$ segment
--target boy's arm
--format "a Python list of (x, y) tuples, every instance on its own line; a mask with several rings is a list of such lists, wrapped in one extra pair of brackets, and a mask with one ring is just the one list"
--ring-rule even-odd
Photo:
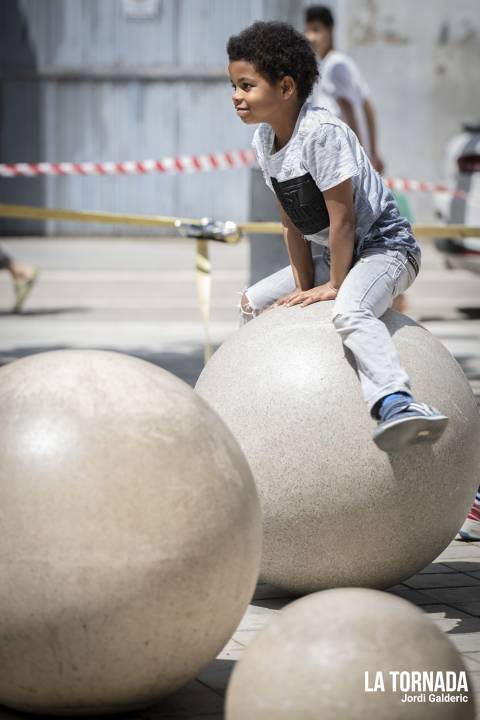
[(329, 239), (331, 264), (330, 269), (330, 283), (337, 291), (343, 282), (351, 267), (353, 258), (355, 222), (352, 181), (348, 179), (324, 192), (324, 198), (329, 213), (330, 223)]
[(308, 290), (312, 288), (314, 283), (314, 267), (310, 242), (306, 241), (302, 233), (297, 229), (283, 209), (279, 203), (279, 205), (284, 238), (290, 261), (295, 281), (296, 288), (300, 290)]
[(330, 219), (329, 243), (330, 247), (330, 278), (328, 282), (308, 290), (302, 291), (296, 291), (280, 299), (277, 304), (289, 306), (299, 304), (303, 307), (316, 302), (335, 299), (340, 287), (352, 266), (354, 246), (355, 215), (354, 210), (352, 180), (348, 179), (335, 186), (323, 192)]

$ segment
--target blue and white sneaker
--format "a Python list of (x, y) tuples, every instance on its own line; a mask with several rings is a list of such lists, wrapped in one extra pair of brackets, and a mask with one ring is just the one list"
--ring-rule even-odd
[(373, 440), (380, 449), (386, 452), (396, 451), (413, 444), (433, 444), (441, 437), (448, 423), (448, 417), (426, 404), (412, 401), (400, 403), (393, 403), (382, 416), (373, 435)]

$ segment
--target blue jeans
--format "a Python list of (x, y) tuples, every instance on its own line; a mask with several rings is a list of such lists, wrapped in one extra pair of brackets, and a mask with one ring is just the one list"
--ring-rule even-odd
[[(420, 253), (376, 247), (365, 248), (343, 282), (333, 305), (332, 321), (345, 346), (351, 351), (355, 359), (364, 398), (370, 410), (386, 395), (395, 392), (411, 392), (409, 379), (402, 366), (391, 336), (384, 323), (379, 319), (392, 304), (395, 297), (406, 291), (415, 279), (420, 263)], [(257, 315), (282, 297), (296, 289), (292, 269), (288, 266), (256, 283), (245, 291), (251, 310), (251, 316)], [(326, 252), (313, 258), (314, 266), (314, 286), (320, 285), (328, 281), (330, 276), (330, 255)]]

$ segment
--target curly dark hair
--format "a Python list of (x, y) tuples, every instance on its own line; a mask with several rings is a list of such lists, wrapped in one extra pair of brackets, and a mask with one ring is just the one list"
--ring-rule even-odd
[(334, 27), (334, 18), (332, 12), (327, 6), (319, 5), (317, 6), (311, 6), (306, 9), (305, 14), (305, 22), (307, 23), (318, 22), (324, 25), (326, 28), (331, 29)]
[(281, 22), (256, 22), (238, 34), (230, 37), (227, 44), (227, 51), (230, 62), (244, 60), (253, 64), (257, 72), (262, 75), (273, 84), (277, 82), (287, 75), (293, 78), (296, 84), (299, 99), (303, 101), (308, 97), (319, 74), (315, 54), (305, 37), (294, 29), (291, 25)]

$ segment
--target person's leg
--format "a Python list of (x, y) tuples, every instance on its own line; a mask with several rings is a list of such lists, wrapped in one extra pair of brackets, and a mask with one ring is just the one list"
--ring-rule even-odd
[[(277, 300), (295, 290), (295, 282), (291, 266), (289, 265), (259, 281), (245, 290), (242, 294), (240, 302), (240, 323), (244, 324), (274, 305)], [(313, 257), (314, 267), (314, 282), (316, 286), (328, 281), (330, 270), (328, 252)]]
[(403, 253), (394, 251), (367, 253), (361, 257), (348, 274), (340, 289), (334, 305), (332, 317), (334, 325), (344, 344), (354, 354), (364, 397), (371, 412), (375, 406), (386, 395), (399, 392), (410, 393), (409, 378), (400, 363), (400, 359), (387, 328), (380, 318), (392, 304), (393, 298), (411, 284), (415, 278), (415, 272)]
[(6, 270), (10, 271), (11, 263), (12, 265), (12, 260), (8, 254), (3, 250), (1, 246), (0, 247), (0, 270)]
[(415, 402), (410, 394), (410, 384), (408, 376), (402, 366), (392, 339), (384, 323), (379, 319), (391, 305), (394, 298), (408, 288), (415, 278), (416, 270), (402, 251), (380, 251), (365, 253), (351, 270), (341, 287), (333, 311), (333, 322), (345, 345), (354, 355), (363, 393), (372, 416), (380, 421), (372, 439), (382, 450), (391, 451), (416, 442), (435, 442), (443, 432), (448, 421), (446, 417), (427, 405)]
[(7, 270), (11, 275), (14, 281), (29, 281), (35, 274), (37, 270), (33, 266), (18, 262), (10, 256), (0, 247), (0, 270)]
[(12, 277), (14, 285), (15, 301), (11, 311), (15, 313), (20, 312), (38, 276), (38, 270), (32, 266), (20, 263), (12, 258), (0, 247), (0, 270), (4, 269), (8, 271)]

